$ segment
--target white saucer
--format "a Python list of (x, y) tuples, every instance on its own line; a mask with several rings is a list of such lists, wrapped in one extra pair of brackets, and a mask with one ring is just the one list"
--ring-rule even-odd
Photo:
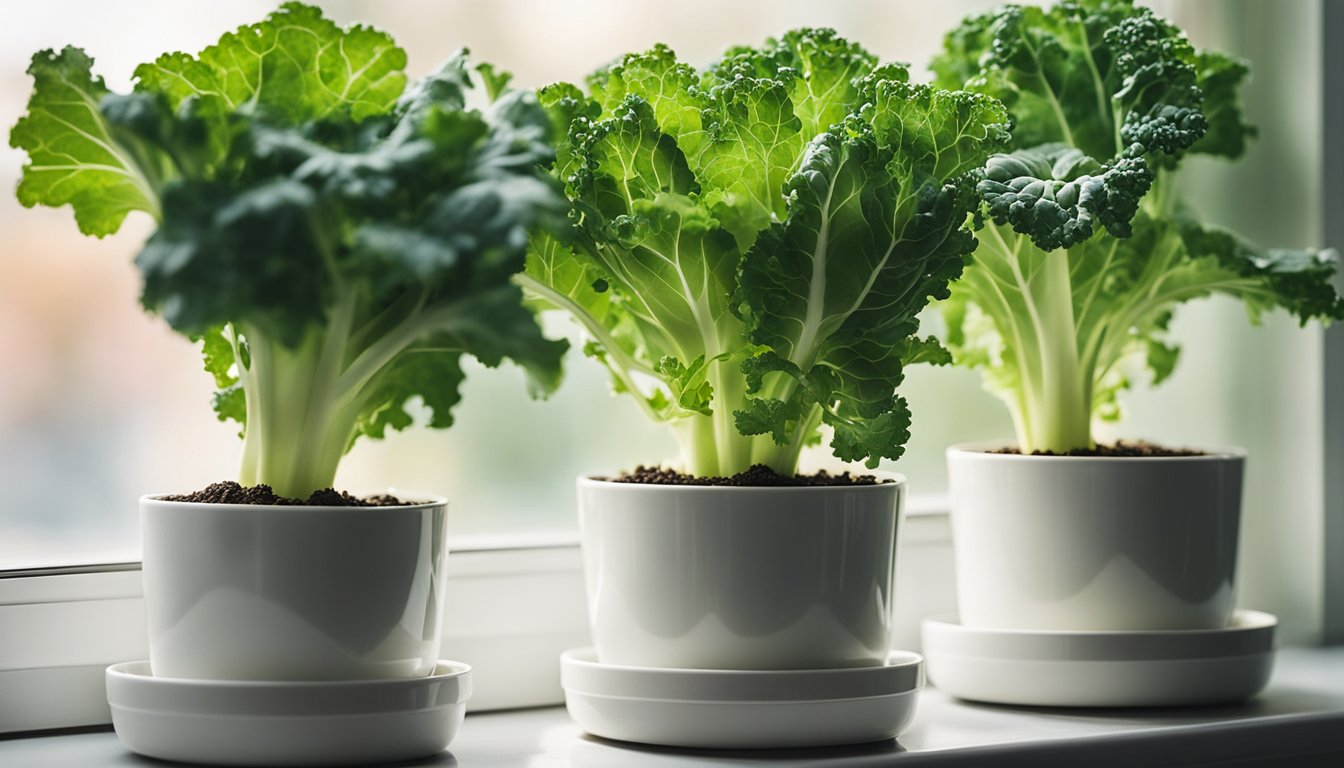
[(668, 746), (702, 748), (754, 748), (816, 746), (870, 742), (894, 738), (903, 732), (913, 718), (918, 695), (924, 681), (922, 658), (918, 654), (896, 651), (885, 666), (838, 669), (765, 671), (693, 670), (608, 665), (598, 662), (593, 648), (566, 651), (561, 658), (561, 680), (570, 716), (588, 733), (606, 738)]
[(958, 697), (982, 702), (1043, 706), (1114, 707), (1190, 705), (1234, 702), (1252, 697), (1265, 686), (1272, 671), (1276, 617), (1261, 611), (1237, 611), (1227, 629), (1135, 632), (1113, 631), (1078, 632), (978, 629), (965, 627), (950, 619), (927, 619), (923, 624), (923, 647), (932, 684)]
[(153, 678), (147, 660), (111, 665), (106, 672), (107, 695), (115, 730), (124, 745), (136, 753), (160, 759), (221, 765), (326, 766), (402, 761), (435, 754), (445, 749), (459, 730), (471, 692), (470, 666), (458, 662), (441, 661), (430, 676), (417, 678), (326, 682), (262, 682)]

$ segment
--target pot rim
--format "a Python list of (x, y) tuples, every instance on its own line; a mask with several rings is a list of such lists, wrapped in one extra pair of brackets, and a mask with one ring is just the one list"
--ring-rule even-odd
[[(870, 474), (882, 480), (890, 481), (867, 485), (793, 486), (739, 486), (717, 485), (689, 485), (616, 482), (604, 477), (618, 473), (587, 473), (576, 476), (577, 487), (645, 489), (649, 492), (662, 492), (677, 491), (694, 493), (701, 492), (757, 492), (791, 493), (808, 492), (829, 492), (833, 493), (845, 491), (870, 492), (908, 488), (908, 479), (900, 473), (877, 470), (865, 470), (862, 474)], [(596, 476), (602, 474), (602, 479)]]
[(924, 617), (920, 622), (921, 626), (951, 627), (965, 636), (981, 639), (991, 636), (1004, 636), (1051, 639), (1064, 638), (1074, 638), (1089, 641), (1100, 639), (1114, 639), (1121, 642), (1134, 640), (1133, 636), (1137, 636), (1139, 642), (1152, 642), (1161, 638), (1194, 638), (1212, 636), (1231, 636), (1264, 632), (1268, 628), (1277, 628), (1279, 620), (1275, 614), (1258, 610), (1236, 608), (1226, 627), (1179, 629), (1107, 630), (1085, 629), (1081, 630), (981, 627), (965, 626), (958, 613), (937, 614)]
[(156, 677), (149, 673), (150, 660), (117, 662), (104, 669), (105, 677), (128, 681), (132, 684), (180, 688), (205, 687), (217, 690), (228, 689), (251, 691), (283, 690), (294, 692), (330, 690), (339, 688), (368, 689), (420, 686), (451, 682), (460, 686), (473, 673), (473, 667), (465, 662), (442, 659), (435, 661), (434, 669), (427, 675), (408, 677), (294, 680), (244, 680), (225, 678), (176, 677)]
[(1150, 463), (1165, 462), (1194, 463), (1212, 461), (1246, 460), (1248, 453), (1245, 448), (1233, 446), (1187, 446), (1191, 450), (1203, 451), (1202, 455), (1176, 456), (1073, 456), (1018, 454), (996, 454), (989, 451), (1006, 447), (1016, 447), (1014, 442), (1009, 440), (958, 443), (950, 446), (944, 451), (948, 460), (960, 455), (973, 455), (989, 461), (1015, 462), (1102, 463), (1111, 462), (1132, 463), (1139, 462)]
[(390, 512), (428, 509), (447, 506), (449, 500), (441, 495), (407, 491), (391, 488), (374, 492), (398, 496), (409, 496), (426, 500), (402, 505), (384, 506), (285, 505), (269, 504), (244, 504), (176, 501), (162, 498), (165, 494), (148, 494), (140, 496), (140, 507), (144, 509), (153, 506), (174, 507), (181, 511), (189, 510), (208, 511), (242, 510), (265, 511), (272, 513), (320, 511), (333, 514), (359, 512), (364, 513)]

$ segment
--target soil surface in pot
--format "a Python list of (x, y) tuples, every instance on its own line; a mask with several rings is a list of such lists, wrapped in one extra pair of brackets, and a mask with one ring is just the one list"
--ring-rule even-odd
[(234, 481), (226, 481), (212, 484), (203, 489), (187, 494), (162, 496), (161, 500), (182, 502), (257, 505), (306, 506), (362, 507), (404, 506), (415, 504), (389, 495), (376, 495), (364, 497), (356, 497), (344, 491), (337, 491), (331, 488), (317, 490), (304, 499), (287, 498), (276, 495), (268, 484), (245, 487)]
[(728, 477), (700, 477), (661, 467), (639, 466), (632, 472), (622, 472), (619, 476), (595, 479), (634, 484), (710, 486), (775, 487), (858, 486), (875, 485), (894, 481), (879, 479), (872, 475), (852, 475), (848, 472), (833, 475), (823, 470), (811, 475), (782, 475), (762, 464), (757, 464), (744, 471)]
[[(1170, 448), (1141, 441), (1133, 442), (1119, 441), (1112, 445), (1099, 444), (1093, 449), (1076, 449), (1065, 452), (1041, 451), (1033, 451), (1028, 455), (1039, 456), (1102, 457), (1177, 457), (1204, 456), (1209, 454), (1203, 451), (1181, 448)], [(988, 451), (993, 454), (1022, 455), (1021, 451), (1015, 447), (1011, 447)]]

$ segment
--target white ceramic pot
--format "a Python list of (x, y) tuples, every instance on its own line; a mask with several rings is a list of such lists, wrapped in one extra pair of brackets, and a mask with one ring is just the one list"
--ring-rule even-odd
[(148, 496), (141, 498), (144, 588), (152, 672), (156, 677), (244, 680), (344, 680), (425, 676), (435, 668), (439, 650), (446, 540), (446, 500), (399, 507), (306, 507), (172, 502)]
[(578, 478), (584, 564), (593, 639), (600, 662), (619, 665), (698, 669), (819, 669), (882, 664), (888, 655), (897, 532), (907, 484), (901, 476), (891, 476), (892, 482), (869, 486), (771, 488), (647, 485)]
[(986, 453), (995, 446), (963, 445), (947, 450), (960, 619), (966, 627), (1035, 630), (1179, 630), (1223, 628), (1232, 616), (1244, 451), (1220, 450), (1189, 457), (1075, 457)]

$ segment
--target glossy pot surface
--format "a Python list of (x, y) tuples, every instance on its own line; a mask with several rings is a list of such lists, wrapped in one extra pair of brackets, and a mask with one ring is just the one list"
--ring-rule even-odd
[(445, 500), (398, 507), (304, 507), (173, 502), (148, 496), (141, 499), (144, 590), (153, 674), (160, 677), (245, 680), (342, 680), (425, 676), (435, 668), (439, 650), (447, 522)]
[(776, 488), (639, 485), (579, 477), (578, 490), (590, 622), (598, 655), (603, 663), (637, 666), (713, 669), (799, 669), (881, 665), (888, 654), (898, 524), (906, 489), (905, 479), (895, 475), (892, 482), (868, 486)]
[(1211, 451), (1205, 455), (1172, 457), (1066, 457), (987, 453), (988, 446), (953, 446), (947, 453), (960, 618), (966, 627), (1037, 630), (1183, 630), (1224, 628), (1232, 616), (1244, 454), (1234, 450)]

